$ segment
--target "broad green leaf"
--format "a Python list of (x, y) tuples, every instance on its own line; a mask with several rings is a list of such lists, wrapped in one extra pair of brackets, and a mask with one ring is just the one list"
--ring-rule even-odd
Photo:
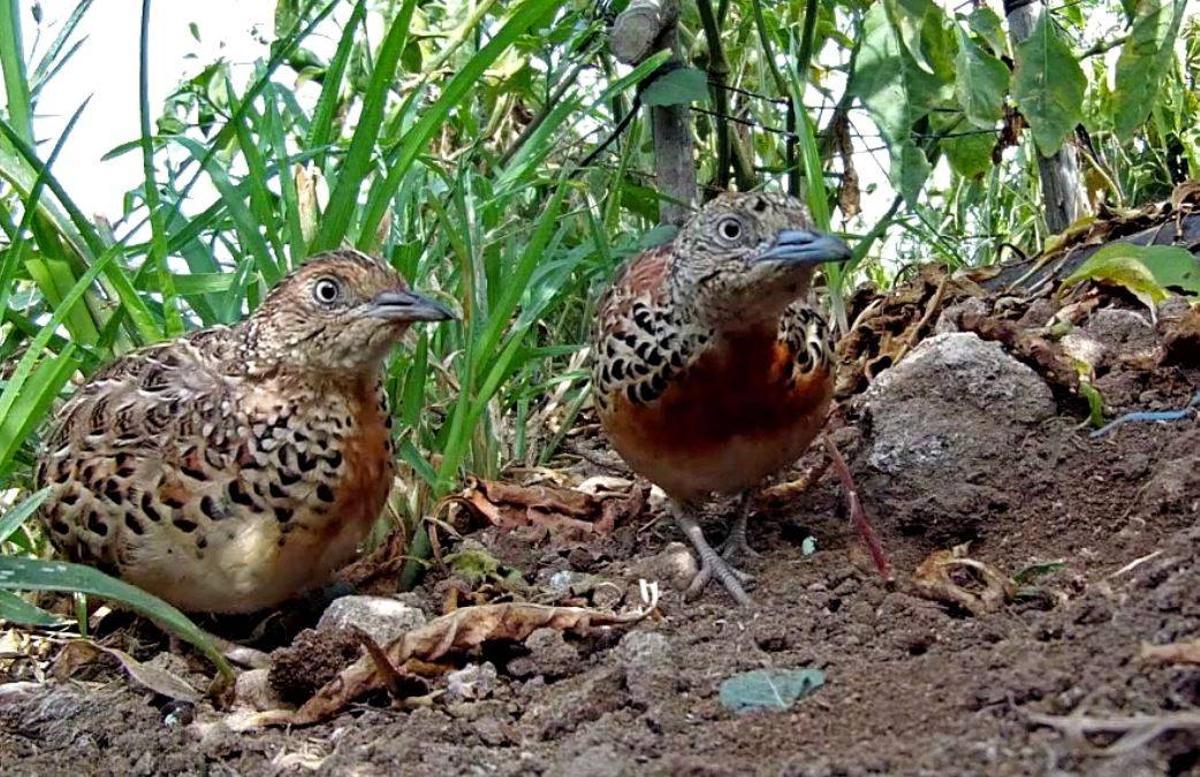
[(196, 626), (178, 609), (139, 588), (107, 575), (94, 568), (69, 562), (0, 556), (0, 589), (16, 591), (40, 590), (82, 593), (114, 601), (141, 613), (172, 633), (195, 646), (210, 658), (224, 676), (231, 677), (232, 671), (225, 659), (207, 634)]
[(967, 23), (971, 30), (981, 37), (990, 47), (994, 55), (999, 56), (1008, 52), (1007, 39), (1001, 19), (995, 11), (985, 5), (974, 9), (967, 17)]
[(1175, 288), (1192, 295), (1200, 295), (1200, 260), (1183, 247), (1155, 245), (1143, 246), (1125, 242), (1113, 242), (1099, 249), (1063, 281), (1065, 286), (1096, 275), (1092, 273), (1114, 265), (1120, 266), (1135, 263), (1149, 273), (1155, 283), (1162, 288)]
[(999, 59), (985, 51), (971, 40), (967, 34), (959, 29), (959, 48), (955, 63), (956, 67), (955, 90), (956, 97), (968, 120), (974, 125), (981, 128), (992, 128), (1003, 116), (1004, 103), (1009, 87), (1009, 70)]
[(996, 144), (996, 136), (991, 133), (974, 133), (953, 135), (942, 139), (939, 144), (954, 172), (965, 178), (974, 179), (991, 169), (992, 163), (992, 151)]
[(1115, 105), (1114, 128), (1119, 138), (1129, 137), (1148, 115), (1164, 77), (1171, 67), (1173, 47), (1186, 3), (1182, 0), (1139, 0), (1129, 38), (1123, 46), (1116, 67), (1114, 99)]
[(642, 103), (646, 106), (665, 106), (685, 104), (696, 102), (706, 102), (710, 97), (705, 73), (695, 68), (686, 67), (673, 70), (653, 80), (642, 93)]
[(1157, 246), (1134, 247), (1142, 249), (1137, 254), (1150, 270), (1161, 285), (1168, 288), (1181, 290), (1185, 294), (1200, 295), (1200, 259), (1182, 246)]
[(5, 590), (0, 590), (0, 623), (7, 622), (13, 624), (41, 627), (54, 627), (69, 622), (28, 602), (16, 593)]
[(858, 97), (872, 115), (889, 145), (899, 145), (907, 140), (913, 123), (927, 113), (943, 84), (933, 75), (922, 68), (913, 58), (890, 19), (884, 3), (874, 3), (864, 16), (863, 39), (849, 87), (851, 93)]
[(912, 142), (907, 142), (892, 150), (891, 165), (891, 178), (910, 207), (915, 207), (922, 188), (932, 170), (930, 163), (924, 151)]
[(787, 711), (800, 699), (809, 695), (824, 685), (825, 675), (822, 671), (810, 668), (800, 669), (788, 669), (773, 668), (748, 671), (729, 678), (722, 682), (719, 689), (719, 700), (722, 705), (736, 713), (763, 711)]
[(1056, 28), (1049, 13), (1043, 13), (1029, 37), (1017, 46), (1015, 71), (1013, 77), (1013, 98), (1030, 126), (1037, 147), (1043, 156), (1053, 155), (1082, 118), (1082, 104), (1087, 80), (1075, 56)]
[(1146, 247), (1117, 242), (1106, 245), (1091, 256), (1062, 281), (1062, 289), (1086, 280), (1093, 280), (1120, 286), (1129, 291), (1153, 312), (1157, 304), (1170, 295), (1143, 259), (1147, 258)]

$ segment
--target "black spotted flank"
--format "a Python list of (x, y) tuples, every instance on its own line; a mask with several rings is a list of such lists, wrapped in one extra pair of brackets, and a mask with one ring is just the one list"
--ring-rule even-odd
[(124, 516), (124, 524), (130, 531), (136, 535), (143, 535), (145, 532), (145, 528), (134, 514), (130, 512), (126, 512)]
[(152, 521), (156, 523), (161, 521), (161, 515), (154, 507), (152, 494), (148, 492), (144, 492), (141, 497), (140, 502), (140, 506), (143, 514)]
[(326, 483), (321, 483), (317, 485), (316, 494), (319, 500), (329, 503), (335, 501), (335, 495), (331, 487)]
[(177, 517), (172, 520), (172, 524), (181, 531), (186, 533), (190, 533), (194, 531), (198, 528), (198, 524), (188, 519), (181, 517)]
[(292, 519), (294, 512), (291, 508), (282, 506), (276, 506), (274, 509), (275, 518), (281, 523), (287, 523)]
[(221, 507), (210, 495), (205, 495), (200, 502), (200, 506), (201, 512), (213, 521), (219, 521), (229, 517), (228, 512)]
[(240, 481), (234, 480), (227, 485), (227, 491), (229, 498), (233, 503), (245, 506), (254, 506), (254, 501), (252, 496), (245, 491)]
[(107, 536), (108, 530), (108, 526), (103, 520), (98, 512), (93, 510), (89, 512), (86, 525), (88, 530), (100, 536)]

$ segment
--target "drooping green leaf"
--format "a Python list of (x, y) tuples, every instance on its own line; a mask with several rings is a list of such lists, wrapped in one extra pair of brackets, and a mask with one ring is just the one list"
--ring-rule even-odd
[(642, 93), (642, 104), (648, 106), (666, 106), (708, 101), (709, 96), (707, 78), (703, 72), (695, 68), (688, 67), (675, 69), (652, 81)]
[(998, 14), (988, 6), (984, 5), (974, 9), (967, 17), (967, 23), (970, 29), (984, 40), (990, 46), (992, 54), (999, 56), (1008, 52), (1007, 39), (1002, 22)]
[(955, 88), (956, 97), (968, 120), (974, 125), (981, 128), (992, 128), (1002, 118), (1005, 99), (1008, 92), (1010, 79), (1008, 69), (999, 59), (985, 51), (959, 29), (959, 48), (955, 63), (956, 67)]
[(893, 146), (891, 161), (891, 179), (910, 206), (915, 207), (919, 195), (932, 170), (930, 163), (925, 153), (912, 141), (904, 143), (897, 148)]
[(1013, 98), (1030, 126), (1036, 145), (1043, 156), (1054, 155), (1082, 117), (1082, 102), (1087, 82), (1086, 78), (1074, 54), (1058, 31), (1049, 13), (1041, 15), (1031, 35), (1017, 46), (1015, 71), (1013, 77)]
[[(1178, 246), (1166, 246), (1160, 245), (1142, 246), (1124, 242), (1113, 242), (1099, 249), (1063, 281), (1065, 286), (1090, 278), (1101, 280), (1107, 279), (1097, 273), (1109, 273), (1111, 267), (1123, 272), (1130, 266), (1141, 268), (1131, 271), (1139, 275), (1148, 273), (1154, 284), (1161, 289), (1173, 288), (1192, 295), (1200, 295), (1200, 260), (1186, 249)], [(1166, 292), (1162, 291), (1161, 297), (1165, 298)]]
[(737, 713), (761, 711), (785, 711), (791, 708), (795, 702), (819, 689), (825, 683), (825, 673), (816, 669), (772, 669), (755, 670), (738, 674), (722, 682), (719, 691), (719, 700), (723, 706)]
[(1200, 259), (1186, 249), (1180, 246), (1153, 245), (1144, 247), (1133, 246), (1142, 249), (1136, 254), (1150, 270), (1161, 285), (1170, 289), (1175, 289), (1189, 295), (1200, 295)]
[(4, 556), (0, 556), (0, 589), (15, 591), (32, 590), (75, 592), (112, 600), (128, 607), (150, 618), (167, 630), (195, 646), (207, 655), (225, 676), (232, 676), (232, 671), (224, 658), (207, 634), (196, 626), (181, 612), (169, 604), (136, 587), (87, 566), (66, 562)]
[(1062, 281), (1063, 289), (1088, 279), (1120, 286), (1127, 289), (1153, 312), (1157, 304), (1168, 297), (1169, 293), (1147, 264), (1147, 247), (1121, 242), (1108, 244), (1093, 254)]
[(1122, 49), (1116, 68), (1114, 99), (1115, 105), (1114, 127), (1118, 137), (1129, 137), (1147, 116), (1172, 60), (1172, 50), (1186, 3), (1182, 0), (1139, 0), (1131, 32)]
[(41, 627), (55, 627), (63, 624), (67, 621), (28, 602), (17, 594), (10, 591), (0, 590), (0, 623), (7, 622), (13, 624)]
[(913, 123), (927, 113), (943, 84), (931, 73), (918, 64), (904, 44), (883, 3), (874, 3), (864, 17), (863, 39), (849, 87), (852, 94), (859, 98), (875, 120), (888, 144), (896, 147), (907, 140)]

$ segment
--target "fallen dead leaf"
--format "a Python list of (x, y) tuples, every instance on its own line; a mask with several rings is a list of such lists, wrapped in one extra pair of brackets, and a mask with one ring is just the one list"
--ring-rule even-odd
[(965, 544), (946, 550), (935, 551), (918, 566), (914, 575), (913, 584), (914, 591), (919, 595), (932, 600), (956, 606), (976, 616), (997, 611), (1016, 595), (1016, 588), (1011, 579), (990, 565), (966, 556), (967, 548)]
[(625, 491), (602, 489), (593, 484), (594, 492), (588, 493), (581, 489), (546, 485), (524, 485), (503, 481), (471, 480), (463, 492), (450, 500), (488, 523), (507, 531), (530, 526), (543, 529), (557, 542), (592, 538), (610, 533), (618, 521), (640, 512), (645, 502), (645, 490), (625, 480)]
[(189, 684), (169, 671), (140, 662), (121, 650), (105, 647), (87, 639), (76, 639), (67, 644), (54, 661), (52, 672), (57, 679), (67, 679), (85, 666), (93, 664), (104, 654), (116, 659), (134, 681), (155, 692), (173, 699), (196, 703), (202, 695)]

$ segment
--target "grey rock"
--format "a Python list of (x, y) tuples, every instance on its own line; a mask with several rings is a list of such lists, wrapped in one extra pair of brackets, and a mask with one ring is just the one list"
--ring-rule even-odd
[(422, 611), (410, 605), (389, 597), (352, 595), (339, 598), (332, 602), (322, 615), (317, 626), (318, 630), (354, 627), (359, 628), (381, 645), (385, 645), (410, 630), (425, 625), (427, 619)]
[(470, 664), (447, 675), (447, 686), (445, 695), (447, 703), (485, 699), (492, 695), (495, 689), (497, 680), (497, 670), (490, 661), (482, 664)]
[(671, 651), (669, 640), (663, 634), (653, 631), (635, 630), (623, 636), (614, 652), (619, 667), (623, 671), (631, 699), (637, 704), (650, 707), (672, 696), (677, 669)]
[(282, 700), (269, 682), (269, 669), (261, 668), (242, 672), (237, 678), (235, 684), (235, 702), (237, 706), (262, 711), (282, 708), (287, 706)]
[(867, 435), (862, 456), (875, 477), (863, 490), (908, 528), (949, 540), (973, 535), (993, 507), (1011, 498), (1011, 479), (1020, 462), (1019, 446), (1035, 425), (1053, 416), (1057, 410), (1049, 387), (1035, 372), (1006, 353), (998, 343), (984, 341), (972, 333), (944, 333), (924, 341), (897, 365), (882, 373), (863, 396)]

